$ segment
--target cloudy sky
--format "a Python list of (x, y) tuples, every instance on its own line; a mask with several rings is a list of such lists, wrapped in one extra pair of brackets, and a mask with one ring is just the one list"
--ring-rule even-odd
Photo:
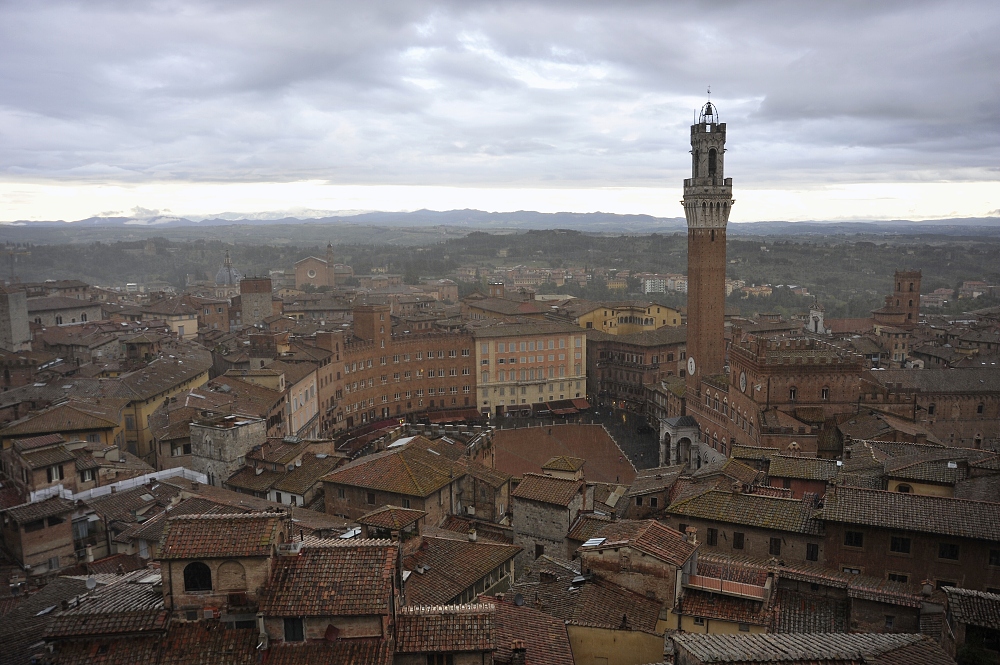
[(996, 0), (666, 2), (488, 2), (400, 0), (389, 2), (184, 2), (9, 0), (0, 3), (0, 219), (81, 219), (91, 215), (159, 211), (180, 215), (291, 210), (521, 209), (625, 212), (680, 217), (680, 182), (689, 168), (688, 128), (709, 87), (728, 129), (727, 175), (734, 178), (734, 222), (771, 219), (913, 218), (1000, 215), (1000, 8)]

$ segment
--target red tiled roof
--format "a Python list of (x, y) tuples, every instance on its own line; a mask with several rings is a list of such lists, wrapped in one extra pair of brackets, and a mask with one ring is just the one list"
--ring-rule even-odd
[(102, 637), (97, 639), (57, 641), (54, 645), (54, 661), (62, 665), (122, 665), (128, 663), (156, 663), (160, 652), (161, 640), (160, 635), (132, 636), (113, 638)]
[(394, 506), (386, 506), (365, 514), (356, 521), (360, 524), (384, 529), (399, 530), (418, 521), (427, 515), (425, 511), (401, 508)]
[(525, 648), (525, 665), (575, 665), (566, 627), (564, 621), (527, 606), (518, 607), (511, 603), (482, 596), (482, 601), (496, 606), (494, 660), (504, 663), (510, 663), (512, 647), (515, 640), (523, 641)]
[(273, 513), (250, 513), (244, 514), (204, 515), (171, 517), (167, 521), (161, 541), (159, 555), (160, 559), (180, 559), (250, 557), (267, 557), (279, 541), (278, 530), (286, 530), (288, 526), (281, 514)]
[(256, 648), (258, 633), (257, 628), (227, 628), (220, 622), (200, 622), (171, 623), (168, 633), (161, 643), (161, 656), (157, 665), (214, 665), (223, 662), (227, 665), (258, 665), (258, 652)]
[(418, 436), (412, 441), (400, 447), (365, 457), (339, 468), (323, 478), (325, 482), (348, 485), (412, 496), (427, 497), (452, 481), (455, 465), (448, 455), (444, 445)]
[(159, 575), (141, 569), (121, 579), (117, 582), (89, 593), (87, 599), (59, 613), (53, 620), (45, 634), (50, 637), (62, 638), (130, 634), (164, 630), (167, 624), (168, 614), (164, 608), (162, 592), (154, 587), (153, 581), (160, 581)]
[(129, 554), (119, 553), (87, 564), (87, 569), (90, 574), (117, 574), (120, 566), (123, 573), (128, 573), (145, 568), (145, 566), (135, 554)]
[(715, 594), (691, 589), (687, 589), (676, 610), (680, 614), (688, 616), (728, 621), (738, 623), (766, 626), (770, 623), (771, 613), (763, 602)]
[(518, 546), (492, 542), (471, 542), (467, 540), (423, 536), (422, 546), (415, 552), (404, 557), (403, 565), (407, 570), (416, 571), (418, 566), (424, 566), (424, 573), (415, 572), (409, 576), (405, 589), (407, 601), (414, 604), (428, 605), (450, 603), (506, 561), (512, 560), (522, 549)]
[(270, 646), (269, 653), (266, 661), (267, 665), (313, 665), (322, 664), (349, 665), (392, 665), (393, 653), (388, 642), (380, 639), (350, 639), (331, 642), (307, 642), (302, 644), (274, 643)]
[(428, 606), (409, 606), (401, 608), (396, 620), (397, 634), (397, 653), (423, 653), (492, 651), (494, 646), (494, 629), (495, 607), (483, 604), (468, 605)]
[(580, 547), (581, 551), (598, 551), (610, 547), (628, 546), (677, 566), (684, 565), (698, 547), (685, 541), (681, 533), (654, 520), (622, 520), (608, 524), (598, 531), (595, 537), (605, 539), (599, 544)]
[(584, 481), (560, 478), (538, 474), (527, 473), (510, 496), (515, 498), (557, 505), (565, 507), (569, 505), (584, 486)]
[(890, 529), (904, 530), (985, 540), (1000, 541), (1000, 504), (935, 496), (902, 493), (843, 486), (827, 493), (821, 515), (822, 519), (835, 522), (866, 525)]
[(268, 616), (327, 616), (350, 615), (384, 615), (389, 614), (397, 545), (385, 540), (355, 540), (329, 543), (323, 546), (303, 547), (298, 555), (278, 558), (259, 611)]

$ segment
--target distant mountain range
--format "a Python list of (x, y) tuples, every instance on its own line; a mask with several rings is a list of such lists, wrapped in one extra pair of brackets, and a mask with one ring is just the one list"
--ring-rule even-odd
[[(247, 214), (229, 213), (198, 219), (170, 216), (124, 217), (93, 217), (72, 222), (58, 221), (13, 222), (8, 225), (37, 228), (74, 226), (99, 227), (175, 228), (182, 227), (207, 228), (239, 225), (262, 226), (317, 224), (398, 228), (455, 227), (470, 231), (569, 229), (593, 233), (624, 234), (669, 233), (683, 231), (686, 226), (684, 217), (664, 218), (647, 215), (624, 215), (609, 213), (543, 213), (528, 211), (496, 213), (467, 209), (444, 211), (421, 210), (410, 212), (369, 212), (341, 211), (322, 216), (323, 211), (310, 211), (303, 217), (280, 217), (281, 213), (261, 213)], [(909, 220), (809, 221), (800, 222), (770, 221), (731, 223), (728, 230), (735, 235), (822, 235), (863, 233), (969, 235), (1000, 235), (1000, 217), (960, 218), (913, 221)]]

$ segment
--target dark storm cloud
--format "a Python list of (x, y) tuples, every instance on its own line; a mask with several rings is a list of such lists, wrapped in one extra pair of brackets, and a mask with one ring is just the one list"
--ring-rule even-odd
[(749, 185), (875, 180), (994, 179), (1000, 158), (999, 11), (995, 2), (755, 2), (667, 3), (544, 2), (522, 3), (424, 2), (411, 0), (385, 3), (155, 2), (8, 2), (0, 6), (0, 175), (127, 182), (328, 179), (334, 183), (651, 185), (685, 170), (687, 126), (709, 83), (730, 129), (729, 170)]

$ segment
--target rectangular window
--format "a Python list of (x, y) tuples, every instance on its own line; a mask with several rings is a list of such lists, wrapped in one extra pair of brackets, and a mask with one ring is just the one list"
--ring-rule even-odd
[(900, 573), (895, 573), (889, 572), (886, 578), (890, 581), (905, 583), (908, 581), (908, 575)]
[(694, 617), (693, 621), (694, 625), (700, 626), (704, 626), (705, 624), (705, 619), (701, 617)]
[(344, 488), (338, 488), (337, 490), (337, 494), (339, 499), (345, 499), (346, 497), (346, 492)]
[(940, 559), (955, 560), (959, 560), (959, 545), (951, 543), (939, 543), (939, 553), (938, 555)]
[(716, 546), (718, 538), (718, 530), (715, 528), (708, 528), (707, 533), (707, 545), (712, 546)]
[(371, 505), (375, 505), (376, 501), (376, 497), (375, 493), (371, 492), (367, 492), (366, 498), (367, 504)]
[(989, 566), (1000, 566), (1000, 549), (991, 549), (989, 553)]
[(733, 549), (737, 549), (741, 550), (744, 549), (744, 533), (740, 532), (733, 532), (733, 541), (732, 545)]
[(906, 537), (896, 536), (892, 536), (890, 543), (890, 552), (905, 554), (909, 554), (911, 550), (911, 539)]
[(894, 616), (890, 615), (885, 615), (885, 630), (892, 630), (894, 627)]
[(769, 544), (769, 554), (773, 556), (780, 556), (781, 552), (781, 538), (771, 537)]
[(845, 533), (845, 539), (844, 544), (848, 547), (854, 547), (859, 548), (863, 547), (864, 541), (863, 532), (848, 530)]
[(861, 573), (861, 569), (848, 566), (843, 566), (842, 568), (842, 572), (853, 574), (859, 574)]
[(406, 498), (405, 498), (403, 499), (402, 500), (402, 507), (408, 510), (411, 506), (410, 505), (410, 499)]
[(653, 508), (657, 508), (658, 506), (658, 501), (657, 497), (651, 497), (650, 500), (650, 507)]
[(284, 641), (289, 642), (299, 642), (304, 641), (303, 618), (285, 618), (283, 622), (284, 624)]
[(809, 561), (818, 561), (818, 557), (819, 545), (815, 543), (807, 543), (806, 550), (806, 559)]
[(635, 505), (638, 506), (642, 506), (643, 504), (643, 500), (642, 496), (636, 496), (635, 501)]
[(536, 543), (535, 546), (535, 560), (545, 554), (545, 545)]
[(739, 631), (742, 632), (749, 632), (750, 630), (750, 625), (748, 624), (743, 623), (739, 624)]

